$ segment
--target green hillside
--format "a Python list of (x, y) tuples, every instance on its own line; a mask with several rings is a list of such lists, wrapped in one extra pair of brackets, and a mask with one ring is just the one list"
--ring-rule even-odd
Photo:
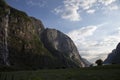
[(119, 78), (120, 72), (120, 65), (114, 65), (112, 66), (106, 66), (96, 67), (86, 68), (70, 69), (54, 69), (46, 70), (30, 71), (22, 71), (6, 72), (0, 72), (0, 80), (120, 80), (120, 76)]

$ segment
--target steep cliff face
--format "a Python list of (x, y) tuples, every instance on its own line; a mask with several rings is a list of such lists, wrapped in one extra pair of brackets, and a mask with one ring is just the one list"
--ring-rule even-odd
[(115, 63), (120, 64), (120, 43), (119, 43), (116, 48), (115, 54), (116, 53), (115, 57), (113, 59), (113, 63)]
[[(43, 25), (39, 25), (42, 23), (40, 21), (33, 18), (28, 17), (27, 14), (21, 11), (15, 10), (17, 9), (12, 8), (6, 4), (3, 0), (1, 0), (0, 3), (0, 64), (2, 65), (6, 65), (18, 67), (23, 68), (44, 68), (46, 66), (50, 67), (51, 64), (45, 62), (49, 61), (53, 62), (54, 60), (54, 59), (50, 53), (44, 46), (40, 39), (39, 35), (41, 31), (42, 30), (44, 29)], [(40, 32), (37, 32), (38, 31)]]
[(104, 62), (106, 64), (120, 64), (120, 43), (119, 43), (116, 48), (116, 49), (113, 50), (108, 56)]
[(32, 17), (27, 16), (27, 14), (21, 11), (15, 9), (7, 5), (4, 1), (5, 0), (0, 0), (0, 65), (7, 65), (25, 69), (29, 69), (48, 68), (60, 68), (77, 67), (81, 67), (84, 65), (78, 52), (76, 47), (70, 38), (64, 34), (59, 31), (52, 29), (45, 29), (41, 21)]
[(109, 64), (113, 63), (113, 60), (116, 55), (116, 49), (114, 49), (109, 55), (108, 53), (108, 57), (105, 59), (104, 64)]
[(8, 41), (7, 40), (8, 36), (8, 32), (9, 20), (10, 10), (7, 4), (2, 0), (0, 2), (0, 64), (7, 65), (9, 65), (8, 58), (8, 53), (9, 55), (8, 48)]
[[(73, 63), (75, 67), (75, 65), (81, 67), (79, 66), (84, 66), (82, 60), (76, 47), (72, 40), (66, 35), (59, 31), (54, 29), (48, 29), (48, 28), (44, 30), (42, 34), (42, 38), (41, 36), (42, 41), (47, 49), (52, 53), (54, 53), (52, 54), (56, 56), (60, 59), (64, 61), (63, 62), (67, 65), (66, 66), (72, 67), (71, 63), (72, 65)], [(69, 62), (71, 61), (72, 63)]]
[(91, 67), (89, 66), (93, 64), (91, 63), (87, 60), (88, 59), (83, 58), (82, 59), (84, 66), (85, 67)]
[(33, 24), (36, 31), (39, 36), (40, 36), (44, 29), (45, 29), (44, 26), (41, 21), (33, 17), (30, 18)]
[[(9, 17), (9, 21), (8, 34), (9, 35), (8, 38), (9, 55), (9, 60), (11, 65), (18, 66), (23, 66), (23, 67), (27, 65), (28, 67), (30, 66), (35, 67), (33, 66), (37, 67), (41, 67), (45, 65), (46, 65), (43, 60), (43, 63), (42, 60), (47, 59), (45, 58), (50, 56), (50, 55), (49, 51), (45, 48), (44, 47), (41, 41), (40, 42), (39, 34), (37, 34), (36, 30), (33, 23), (29, 17), (23, 12), (17, 10), (13, 8), (10, 8), (10, 11), (11, 13)], [(34, 56), (39, 56), (37, 57)]]

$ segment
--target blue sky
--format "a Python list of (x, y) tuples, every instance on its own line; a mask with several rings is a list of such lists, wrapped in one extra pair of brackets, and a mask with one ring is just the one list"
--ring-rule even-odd
[(13, 7), (20, 10), (24, 11), (30, 16), (32, 16), (42, 20), (43, 23), (45, 27), (54, 28), (59, 30), (71, 37), (71, 38), (75, 43), (79, 51), (80, 55), (84, 58), (85, 58), (91, 62), (93, 62), (97, 59), (101, 58), (104, 60), (107, 56), (116, 46), (120, 40), (120, 0), (6, 0), (7, 3)]

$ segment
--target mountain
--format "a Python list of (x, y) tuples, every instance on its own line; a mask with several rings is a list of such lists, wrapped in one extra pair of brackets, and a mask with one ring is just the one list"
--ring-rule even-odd
[(91, 63), (87, 60), (88, 59), (83, 58), (82, 59), (84, 66), (85, 67), (89, 67), (93, 64)]
[(113, 63), (113, 59), (116, 55), (116, 49), (115, 49), (108, 55), (109, 56), (105, 59), (104, 64), (109, 64)]
[(75, 45), (71, 39), (68, 36), (61, 32), (57, 30), (53, 29), (45, 29), (45, 28), (40, 20), (36, 19), (37, 18), (30, 17), (24, 12), (18, 10), (7, 5), (4, 0), (0, 0), (0, 65), (12, 66), (12, 67), (24, 69), (29, 69), (56, 68), (70, 68), (83, 67), (84, 65), (84, 64)]
[(113, 63), (120, 64), (120, 43), (119, 43), (116, 48), (115, 54), (116, 53), (115, 57), (113, 59)]
[(75, 45), (71, 39), (66, 35), (59, 31), (54, 29), (50, 29), (48, 28), (44, 30), (42, 34), (41, 39), (45, 46), (54, 56), (58, 57), (61, 62), (70, 67), (79, 66), (77, 67), (82, 66), (83, 62), (81, 62), (82, 60), (82, 58), (81, 58), (77, 49)]
[(119, 43), (116, 48), (117, 49), (115, 49), (109, 54), (107, 58), (104, 62), (106, 64), (120, 64), (120, 43)]

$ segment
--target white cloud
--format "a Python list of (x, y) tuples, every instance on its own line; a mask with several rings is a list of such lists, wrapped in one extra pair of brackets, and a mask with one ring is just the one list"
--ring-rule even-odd
[(46, 4), (46, 0), (26, 0), (27, 5), (31, 6), (44, 7)]
[(103, 13), (107, 11), (112, 10), (110, 11), (118, 10), (120, 6), (118, 6), (117, 1), (119, 0), (64, 0), (63, 3), (63, 5), (56, 7), (54, 10), (55, 13), (61, 16), (62, 19), (64, 19), (72, 21), (78, 21), (82, 20), (81, 14), (84, 12), (86, 12), (88, 14), (92, 14), (97, 11), (101, 12), (100, 11), (102, 12), (100, 13)]
[(56, 8), (55, 7), (55, 11), (57, 14), (61, 14), (60, 15), (63, 19), (67, 19), (71, 21), (77, 21), (81, 20), (81, 19), (78, 9), (79, 11), (79, 1), (81, 0), (66, 0), (62, 3), (64, 3), (64, 6), (60, 6)]
[(81, 2), (80, 3), (80, 7), (81, 7), (86, 10), (86, 9), (90, 9), (97, 1), (98, 0), (80, 0)]
[[(111, 52), (116, 46), (120, 41), (120, 27), (118, 27), (109, 32), (106, 31), (108, 30), (101, 30), (104, 29), (105, 25), (108, 25), (106, 24), (102, 25), (104, 24), (100, 25), (94, 26), (89, 26), (85, 27), (69, 32), (68, 34), (75, 43), (78, 49), (81, 56), (92, 62), (96, 61), (95, 60), (100, 58), (104, 60), (107, 56), (107, 54)], [(103, 33), (100, 31), (104, 31), (108, 33), (105, 35), (103, 34), (99, 35), (97, 34)], [(113, 26), (112, 28), (114, 28)]]
[(117, 0), (98, 0), (98, 1), (107, 6), (111, 4)]
[(84, 38), (89, 36), (93, 35), (94, 32), (97, 28), (97, 26), (88, 26), (86, 27), (80, 28), (80, 29), (69, 32), (68, 35), (73, 38), (75, 42), (78, 40), (84, 40)]
[(66, 10), (67, 11), (63, 13), (62, 16), (63, 19), (69, 19), (71, 21), (79, 21), (81, 19), (80, 16), (77, 11), (77, 8), (74, 7), (74, 8), (67, 7)]
[(91, 14), (95, 13), (95, 10), (93, 9), (89, 9), (91, 10), (87, 10), (87, 13)]
[(114, 10), (118, 10), (120, 8), (116, 5), (113, 5), (108, 7), (109, 9), (109, 10), (113, 11)]

